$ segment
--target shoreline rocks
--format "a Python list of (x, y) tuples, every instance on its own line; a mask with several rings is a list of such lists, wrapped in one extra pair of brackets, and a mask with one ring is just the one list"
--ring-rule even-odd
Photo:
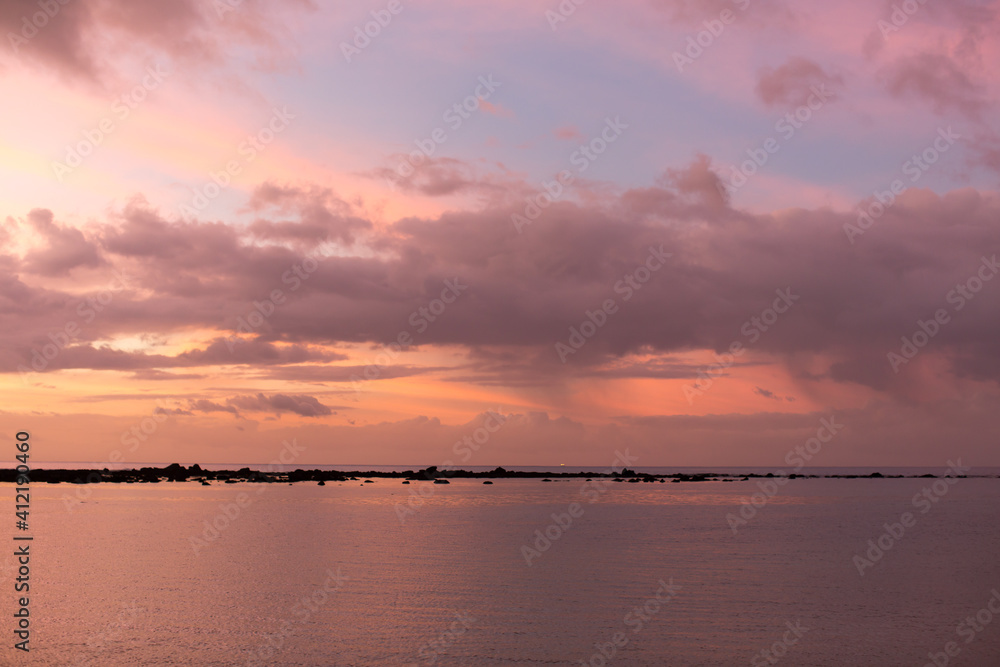
[[(774, 473), (751, 473), (735, 474), (719, 472), (654, 474), (637, 472), (626, 468), (619, 473), (609, 472), (553, 472), (513, 471), (498, 467), (490, 471), (440, 470), (435, 466), (416, 471), (358, 471), (346, 472), (334, 470), (298, 469), (283, 472), (261, 471), (245, 467), (235, 470), (206, 470), (197, 464), (187, 467), (173, 463), (162, 468), (147, 467), (117, 470), (101, 469), (33, 469), (29, 475), (31, 482), (58, 484), (193, 482), (209, 487), (213, 481), (227, 484), (246, 483), (278, 483), (315, 482), (322, 486), (329, 482), (360, 481), (371, 483), (377, 478), (401, 479), (403, 484), (418, 481), (430, 481), (437, 484), (448, 484), (450, 479), (536, 479), (545, 482), (577, 478), (589, 481), (596, 478), (609, 479), (618, 483), (661, 482), (744, 482), (759, 478), (774, 478)], [(944, 476), (927, 473), (916, 475), (887, 475), (877, 472), (866, 474), (789, 474), (787, 479), (863, 479), (882, 480), (906, 478), (936, 478)], [(16, 469), (0, 469), (0, 482), (14, 483), (17, 478)], [(998, 478), (998, 475), (971, 475), (967, 477)]]

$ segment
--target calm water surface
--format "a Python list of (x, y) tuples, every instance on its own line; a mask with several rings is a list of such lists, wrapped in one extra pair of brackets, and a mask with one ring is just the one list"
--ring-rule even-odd
[[(758, 653), (777, 643), (783, 665), (924, 665), (951, 640), (959, 646), (951, 665), (1000, 665), (1000, 615), (971, 636), (956, 633), (960, 622), (986, 607), (994, 588), (1000, 591), (1000, 479), (960, 479), (924, 514), (911, 501), (933, 479), (792, 480), (734, 535), (725, 517), (756, 489), (756, 483), (612, 484), (583, 496), (583, 479), (545, 483), (538, 480), (454, 481), (449, 485), (402, 484), (397, 480), (289, 485), (165, 483), (153, 485), (34, 485), (32, 494), (31, 653), (0, 650), (4, 664), (61, 665), (601, 665), (594, 645), (627, 639), (607, 665), (769, 665)], [(861, 577), (853, 560), (906, 511), (917, 520)], [(1, 558), (6, 594), (1, 599), (5, 637), (12, 631), (14, 557)], [(546, 530), (557, 538), (527, 566), (522, 549)], [(583, 511), (566, 530), (549, 527), (575, 501)], [(675, 584), (675, 597), (634, 613), (655, 596), (662, 582)], [(397, 509), (422, 488), (427, 496), (401, 521)], [(83, 488), (93, 494), (70, 510), (63, 498)], [(783, 647), (789, 623), (800, 628), (801, 639)]]

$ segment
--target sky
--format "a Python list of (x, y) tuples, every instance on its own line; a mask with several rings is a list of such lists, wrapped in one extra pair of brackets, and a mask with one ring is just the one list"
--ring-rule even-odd
[(626, 448), (637, 466), (786, 466), (806, 448), (809, 466), (1000, 466), (1000, 278), (1000, 159), (998, 2), (830, 2), (767, 0), (651, 0), (476, 3), (463, 1), (268, 2), (263, 0), (8, 0), (0, 4), (0, 97), (0, 422), (5, 432), (30, 431), (38, 460), (106, 463), (267, 463), (296, 443), (297, 464), (609, 466)]

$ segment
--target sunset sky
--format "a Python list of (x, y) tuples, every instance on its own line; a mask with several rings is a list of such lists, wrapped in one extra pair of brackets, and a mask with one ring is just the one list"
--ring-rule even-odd
[[(0, 137), (0, 420), (6, 434), (28, 429), (40, 461), (266, 463), (293, 437), (304, 448), (301, 464), (609, 465), (626, 446), (640, 465), (780, 465), (831, 416), (844, 426), (811, 464), (841, 465), (1000, 465), (1000, 264), (999, 2), (828, 2), (769, 0), (622, 0), (618, 2), (362, 2), (27, 0), (0, 3), (0, 95), (4, 101)], [(465, 461), (452, 446), (481, 427), (491, 410), (507, 420)]]

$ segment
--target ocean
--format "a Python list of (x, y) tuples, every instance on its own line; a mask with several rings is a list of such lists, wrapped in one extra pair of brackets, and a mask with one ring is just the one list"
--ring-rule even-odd
[[(454, 480), (448, 485), (385, 479), (325, 484), (33, 484), (31, 494), (30, 653), (14, 650), (17, 561), (13, 544), (0, 560), (7, 592), (0, 600), (9, 645), (0, 651), (4, 665), (419, 665), (466, 666), (535, 665), (935, 665), (1000, 666), (1000, 612), (1000, 559), (1000, 479), (961, 479), (798, 479), (769, 488), (770, 480), (639, 484), (532, 479)], [(3, 484), (13, 506), (14, 485)]]

